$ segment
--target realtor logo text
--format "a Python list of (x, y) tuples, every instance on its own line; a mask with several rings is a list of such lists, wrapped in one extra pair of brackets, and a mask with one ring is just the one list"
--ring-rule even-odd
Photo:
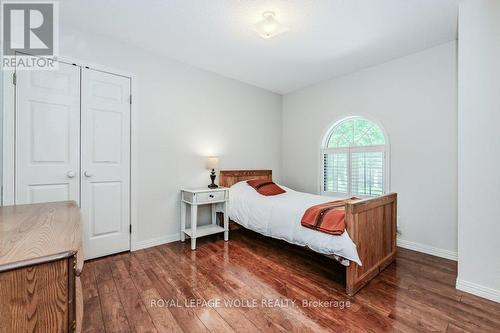
[(3, 69), (29, 70), (36, 69), (54, 69), (57, 64), (56, 60), (58, 48), (58, 6), (57, 2), (49, 1), (45, 2), (9, 1), (4, 1), (2, 4), (2, 35), (3, 41), (2, 50), (3, 54), (2, 65)]

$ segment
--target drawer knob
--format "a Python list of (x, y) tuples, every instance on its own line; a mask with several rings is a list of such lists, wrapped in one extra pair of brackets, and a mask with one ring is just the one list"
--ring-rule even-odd
[(210, 198), (214, 198), (214, 195), (210, 194), (209, 196)]

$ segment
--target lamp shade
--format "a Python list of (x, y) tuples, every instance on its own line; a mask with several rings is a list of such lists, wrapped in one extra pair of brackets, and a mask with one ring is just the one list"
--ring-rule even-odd
[(219, 166), (219, 158), (217, 157), (208, 157), (207, 162), (207, 168), (208, 170), (217, 169)]

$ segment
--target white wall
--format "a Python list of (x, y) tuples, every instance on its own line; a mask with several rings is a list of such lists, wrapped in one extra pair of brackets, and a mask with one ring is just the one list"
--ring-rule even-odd
[[(0, 69), (0, 184), (3, 184), (3, 125), (3, 108), (4, 100), (3, 96), (4, 90), (4, 71)], [(1, 191), (0, 195), (2, 198), (2, 200), (0, 200), (0, 206), (3, 205), (3, 191)], [(1, 58), (0, 56), (0, 60), (4, 60)]]
[(460, 7), (459, 22), (459, 96), (458, 116), (459, 160), (458, 238), (459, 269), (457, 283), (457, 288), (500, 302), (500, 203), (500, 133), (498, 129), (500, 122), (500, 0), (474, 0), (463, 2)]
[(63, 26), (61, 30), (61, 54), (67, 56), (135, 73), (138, 81), (133, 83), (137, 90), (134, 99), (137, 117), (137, 183), (138, 239), (142, 244), (178, 237), (180, 229), (180, 188), (205, 186), (210, 182), (208, 172), (205, 168), (206, 156), (217, 155), (221, 157), (221, 168), (272, 169), (279, 180), (280, 154), (281, 96), (164, 58), (153, 55), (99, 36), (86, 34)]
[(327, 81), (285, 96), (283, 102), (282, 179), (286, 185), (298, 190), (319, 194), (320, 172), (320, 143), (327, 130), (335, 121), (350, 115), (364, 115), (380, 122), (390, 136), (391, 152), (391, 191), (398, 192), (398, 204), (402, 245), (451, 258), (456, 258), (457, 239), (457, 97), (456, 42), (451, 42), (422, 52)]

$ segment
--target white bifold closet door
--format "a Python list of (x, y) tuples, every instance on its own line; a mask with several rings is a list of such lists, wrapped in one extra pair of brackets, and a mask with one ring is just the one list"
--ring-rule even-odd
[(22, 204), (72, 200), (80, 203), (84, 232), (84, 254), (87, 259), (130, 250), (130, 85), (130, 78), (60, 62), (58, 71), (17, 71), (16, 95), (15, 176), (15, 204)]
[(79, 202), (80, 180), (80, 67), (60, 62), (58, 71), (17, 71), (15, 129), (15, 204), (23, 204), (72, 200)]
[(90, 258), (97, 257), (130, 249), (130, 97), (130, 78), (89, 69), (82, 69), (82, 73), (81, 162), (82, 177), (81, 198), (82, 217), (85, 222), (85, 257)]

